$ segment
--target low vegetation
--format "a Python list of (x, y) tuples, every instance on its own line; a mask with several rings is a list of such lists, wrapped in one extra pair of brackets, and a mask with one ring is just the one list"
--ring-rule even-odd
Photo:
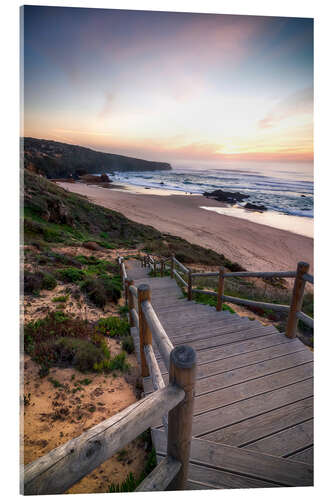
[[(124, 351), (112, 357), (104, 336), (99, 328), (82, 319), (72, 318), (59, 311), (56, 311), (39, 320), (26, 324), (24, 330), (24, 349), (40, 366), (40, 376), (46, 376), (51, 366), (73, 366), (82, 372), (95, 371), (99, 372), (103, 371), (109, 372), (118, 370), (124, 372), (129, 371), (129, 365), (126, 360), (126, 355)], [(113, 336), (123, 336), (124, 325), (121, 324), (123, 330), (117, 331), (114, 325)]]
[[(139, 437), (139, 438), (147, 450), (147, 454), (145, 462), (144, 467), (141, 473), (136, 476), (130, 472), (122, 483), (111, 483), (109, 490), (110, 493), (117, 493), (134, 492), (141, 482), (150, 474), (157, 464), (156, 453), (151, 441), (150, 428)], [(121, 450), (117, 455), (118, 460), (121, 462), (124, 458), (126, 459), (126, 450)]]

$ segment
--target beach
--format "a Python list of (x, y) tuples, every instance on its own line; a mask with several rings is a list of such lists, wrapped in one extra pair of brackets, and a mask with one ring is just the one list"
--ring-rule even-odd
[(309, 263), (311, 272), (313, 272), (313, 238), (239, 218), (214, 212), (200, 207), (215, 207), (224, 205), (199, 195), (163, 194), (157, 190), (134, 189), (130, 187), (126, 189), (106, 189), (93, 185), (88, 185), (81, 183), (61, 183), (57, 184), (69, 191), (86, 196), (90, 201), (121, 213), (133, 221), (143, 224), (152, 226), (161, 232), (181, 237), (190, 242), (223, 254), (229, 259), (240, 264), (247, 270), (262, 271), (295, 270), (298, 261), (305, 261)]

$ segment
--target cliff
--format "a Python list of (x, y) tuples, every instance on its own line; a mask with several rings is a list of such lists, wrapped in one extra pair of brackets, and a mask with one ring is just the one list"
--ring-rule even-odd
[(24, 154), (24, 167), (36, 173), (42, 174), (48, 178), (71, 177), (77, 178), (78, 176), (90, 173), (100, 173), (116, 171), (139, 171), (170, 170), (171, 167), (169, 163), (150, 161), (114, 154), (95, 151), (91, 149), (79, 146), (47, 140), (25, 137), (21, 139), (21, 147)]

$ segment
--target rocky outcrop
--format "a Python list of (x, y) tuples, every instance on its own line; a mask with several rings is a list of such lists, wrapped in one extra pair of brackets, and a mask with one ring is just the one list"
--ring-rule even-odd
[(251, 210), (258, 211), (262, 212), (267, 210), (267, 207), (263, 205), (258, 205), (248, 202), (247, 202), (244, 207), (245, 208)]
[(247, 195), (237, 192), (232, 192), (224, 191), (219, 189), (211, 192), (204, 192), (203, 195), (208, 198), (211, 198), (217, 201), (233, 204), (237, 202), (240, 202), (249, 197), (249, 195)]

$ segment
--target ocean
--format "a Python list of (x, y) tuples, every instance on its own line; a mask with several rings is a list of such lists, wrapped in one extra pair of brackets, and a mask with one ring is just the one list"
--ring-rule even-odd
[(206, 191), (212, 191), (218, 189), (234, 192), (240, 192), (250, 196), (237, 206), (241, 207), (248, 202), (265, 205), (268, 211), (292, 216), (313, 218), (313, 196), (314, 190), (311, 175), (305, 175), (296, 169), (289, 171), (285, 170), (275, 171), (269, 168), (269, 175), (260, 170), (253, 169), (246, 171), (242, 169), (206, 169), (174, 168), (169, 171), (139, 172), (117, 172), (111, 177), (115, 182), (144, 187), (176, 191), (183, 193), (201, 194)]

